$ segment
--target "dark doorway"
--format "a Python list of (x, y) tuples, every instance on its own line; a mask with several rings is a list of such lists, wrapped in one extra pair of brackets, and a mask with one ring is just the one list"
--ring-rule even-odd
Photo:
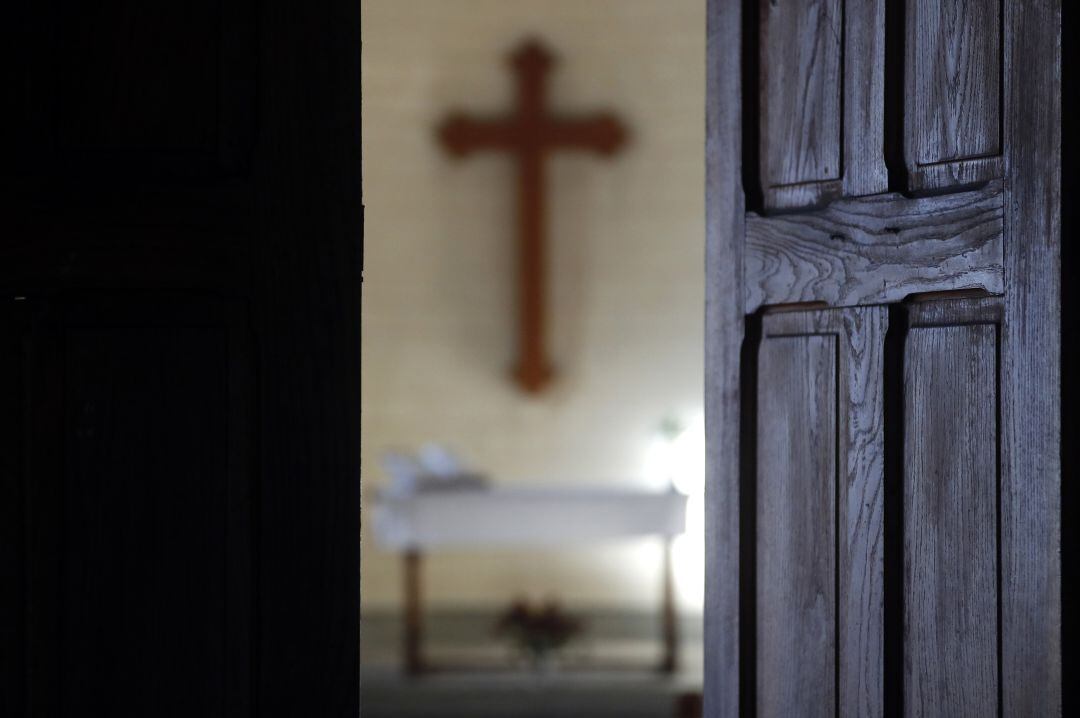
[(111, 715), (116, 716), (356, 716), (359, 710), (359, 351), (362, 244), (359, 2), (310, 3), (197, 0), (181, 3), (114, 0), (90, 4), (62, 0), (8, 7), (0, 31), (0, 78), (6, 94), (0, 127), (0, 397), (0, 714), (7, 716)]

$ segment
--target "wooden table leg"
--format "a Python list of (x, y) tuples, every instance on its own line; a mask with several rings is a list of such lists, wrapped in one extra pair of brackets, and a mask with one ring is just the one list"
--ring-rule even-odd
[(661, 624), (663, 648), (663, 653), (659, 668), (660, 672), (669, 674), (677, 671), (679, 664), (679, 642), (678, 619), (676, 611), (674, 584), (674, 573), (671, 538), (665, 538), (663, 549), (662, 599), (661, 606)]
[(421, 583), (421, 553), (416, 549), (407, 551), (404, 555), (404, 670), (407, 675), (419, 675), (425, 670), (425, 664), (423, 654), (423, 625)]

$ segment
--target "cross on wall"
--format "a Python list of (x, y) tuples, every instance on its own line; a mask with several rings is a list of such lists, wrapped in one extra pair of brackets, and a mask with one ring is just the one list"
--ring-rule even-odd
[(509, 116), (493, 119), (476, 119), (460, 113), (452, 113), (440, 127), (439, 138), (453, 157), (463, 157), (478, 151), (497, 151), (512, 154), (517, 162), (518, 266), (518, 357), (513, 371), (515, 380), (528, 393), (540, 393), (554, 376), (546, 345), (547, 318), (546, 305), (546, 203), (545, 160), (555, 150), (591, 151), (607, 157), (615, 154), (625, 142), (627, 132), (619, 120), (607, 112), (578, 118), (556, 117), (548, 112), (547, 79), (555, 58), (538, 40), (530, 40), (521, 45), (509, 58), (517, 80), (516, 106)]

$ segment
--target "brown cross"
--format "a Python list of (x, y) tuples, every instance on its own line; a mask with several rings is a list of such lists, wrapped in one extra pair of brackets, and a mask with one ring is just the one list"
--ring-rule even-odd
[(590, 150), (606, 156), (614, 154), (624, 142), (626, 133), (620, 122), (608, 113), (579, 118), (552, 117), (547, 110), (547, 76), (554, 59), (538, 40), (525, 43), (509, 57), (517, 78), (517, 105), (510, 117), (479, 120), (455, 112), (441, 126), (439, 134), (444, 145), (453, 156), (460, 157), (481, 149), (514, 153), (518, 167), (518, 218), (520, 245), (518, 262), (519, 298), (518, 357), (514, 375), (520, 386), (530, 393), (538, 393), (554, 374), (545, 348), (546, 328), (545, 305), (546, 270), (545, 247), (545, 194), (544, 165), (548, 154), (557, 149)]

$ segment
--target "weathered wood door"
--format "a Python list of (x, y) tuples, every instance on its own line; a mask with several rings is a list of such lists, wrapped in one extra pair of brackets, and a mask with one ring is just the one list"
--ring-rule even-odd
[(355, 717), (359, 711), (359, 356), (362, 225), (360, 186), (360, 10), (358, 0), (306, 3), (289, 0), (59, 0), (5, 5), (0, 28), (0, 427), (0, 716), (6, 718), (115, 717), (146, 718)]
[(706, 706), (708, 716), (1053, 716), (1061, 711), (1059, 343), (1060, 5), (1056, 0), (866, 0), (710, 0), (708, 71), (708, 313), (707, 428), (709, 444)]

